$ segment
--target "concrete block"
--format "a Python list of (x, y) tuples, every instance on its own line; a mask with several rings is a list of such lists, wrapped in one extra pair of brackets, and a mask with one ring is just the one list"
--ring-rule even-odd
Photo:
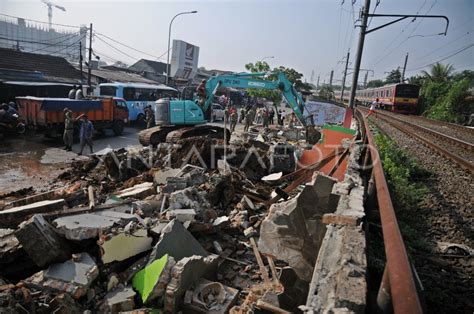
[(194, 217), (196, 216), (196, 211), (193, 209), (176, 209), (172, 210), (168, 210), (166, 213), (167, 220), (171, 220), (175, 219), (182, 223), (190, 222), (194, 221)]
[(284, 260), (292, 267), (301, 279), (308, 281), (310, 280), (314, 263), (316, 259), (316, 255), (313, 242), (306, 228), (305, 219), (302, 211), (297, 205), (297, 197), (284, 202), (273, 204), (270, 209), (270, 213), (261, 224), (258, 246), (260, 252), (270, 255), (280, 260)]
[(183, 225), (178, 220), (174, 219), (161, 231), (161, 235), (159, 240), (153, 249), (150, 255), (149, 264), (167, 254), (173, 257), (177, 262), (183, 258), (195, 255), (203, 256), (207, 256), (208, 254), (201, 245)]
[(51, 265), (48, 269), (39, 272), (24, 280), (26, 286), (38, 289), (45, 289), (56, 293), (59, 292), (64, 292), (70, 294), (74, 299), (78, 299), (86, 294), (89, 287), (99, 274), (99, 269), (88, 253), (81, 253), (72, 256), (74, 258), (63, 263)]
[(182, 190), (188, 187), (188, 182), (187, 178), (181, 177), (168, 177), (166, 180), (166, 184), (163, 188), (163, 192), (168, 194), (177, 191)]
[(55, 226), (59, 233), (63, 234), (67, 239), (74, 240), (81, 240), (98, 237), (100, 231), (111, 227), (115, 225), (124, 225), (131, 221), (135, 221), (137, 219), (134, 215), (111, 211), (104, 211), (100, 212), (96, 212), (91, 214), (83, 214), (67, 216), (58, 218), (53, 221), (53, 225)]
[(160, 170), (155, 172), (154, 176), (154, 180), (155, 184), (159, 185), (163, 185), (166, 184), (166, 181), (168, 177), (173, 177), (177, 175), (182, 170), (178, 168), (168, 168), (166, 169)]
[(198, 212), (211, 207), (209, 203), (204, 196), (194, 187), (190, 187), (185, 189), (171, 193), (169, 200), (170, 205), (169, 209), (187, 209), (191, 208), (196, 210)]
[(116, 195), (117, 197), (122, 198), (131, 198), (142, 199), (148, 196), (155, 194), (155, 189), (152, 182), (143, 182), (145, 183), (138, 184), (132, 187), (119, 191)]
[(124, 311), (129, 311), (134, 309), (135, 305), (134, 299), (136, 292), (130, 287), (120, 287), (108, 293), (104, 298), (104, 300), (100, 307), (100, 311), (103, 313), (116, 313)]
[(7, 228), (16, 227), (28, 216), (34, 214), (51, 212), (62, 208), (65, 203), (65, 199), (58, 199), (54, 200), (45, 200), (24, 205), (0, 211), (0, 227), (5, 227)]
[(129, 234), (124, 232), (116, 234), (110, 234), (103, 237), (98, 241), (100, 247), (102, 262), (106, 264), (116, 261), (122, 261), (145, 251), (151, 250), (151, 244), (153, 240), (151, 237), (148, 237), (146, 229), (139, 229)]
[(193, 256), (184, 258), (177, 262), (172, 270), (171, 279), (166, 289), (165, 306), (165, 311), (174, 313), (178, 310), (181, 300), (185, 293), (189, 288), (203, 277), (207, 279), (215, 279), (217, 273), (218, 257), (217, 255), (210, 255), (206, 257), (202, 256)]
[(42, 215), (38, 214), (32, 217), (28, 220), (19, 225), (19, 229), (14, 233), (19, 242), (27, 253), (37, 266), (41, 267), (49, 264), (53, 262), (61, 262), (70, 258), (71, 254), (70, 245), (65, 239), (55, 232), (54, 228), (44, 219)]

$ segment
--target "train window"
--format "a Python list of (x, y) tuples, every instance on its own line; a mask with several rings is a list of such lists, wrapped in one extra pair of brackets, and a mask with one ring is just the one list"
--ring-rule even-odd
[(418, 97), (419, 93), (419, 87), (415, 85), (399, 85), (396, 87), (395, 96), (397, 97), (416, 98)]

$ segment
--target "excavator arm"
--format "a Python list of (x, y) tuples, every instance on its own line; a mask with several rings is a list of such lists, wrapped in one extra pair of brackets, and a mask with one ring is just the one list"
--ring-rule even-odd
[(276, 81), (270, 81), (259, 79), (260, 77), (264, 77), (267, 73), (238, 73), (225, 75), (221, 75), (210, 78), (206, 83), (206, 100), (203, 109), (204, 112), (211, 106), (214, 96), (219, 87), (227, 87), (247, 89), (253, 88), (254, 89), (280, 90), (286, 100), (303, 126), (306, 126), (306, 122), (303, 113), (305, 105), (301, 96), (295, 89), (292, 84), (287, 78), (283, 72), (278, 72)]

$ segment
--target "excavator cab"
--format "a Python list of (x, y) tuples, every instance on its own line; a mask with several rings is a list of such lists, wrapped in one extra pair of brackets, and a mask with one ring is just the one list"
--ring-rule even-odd
[(155, 110), (155, 122), (157, 126), (178, 125), (193, 125), (202, 124), (206, 122), (202, 108), (197, 104), (193, 101), (189, 100), (171, 100), (167, 98), (163, 98), (156, 101)]

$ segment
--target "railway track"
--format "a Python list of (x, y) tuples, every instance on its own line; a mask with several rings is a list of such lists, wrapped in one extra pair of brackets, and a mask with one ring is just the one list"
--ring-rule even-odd
[(428, 127), (413, 123), (403, 116), (395, 115), (380, 111), (377, 111), (377, 118), (378, 118), (387, 123), (411, 137), (422, 143), (426, 146), (459, 165), (461, 167), (474, 174), (474, 145), (462, 139), (447, 135)]

